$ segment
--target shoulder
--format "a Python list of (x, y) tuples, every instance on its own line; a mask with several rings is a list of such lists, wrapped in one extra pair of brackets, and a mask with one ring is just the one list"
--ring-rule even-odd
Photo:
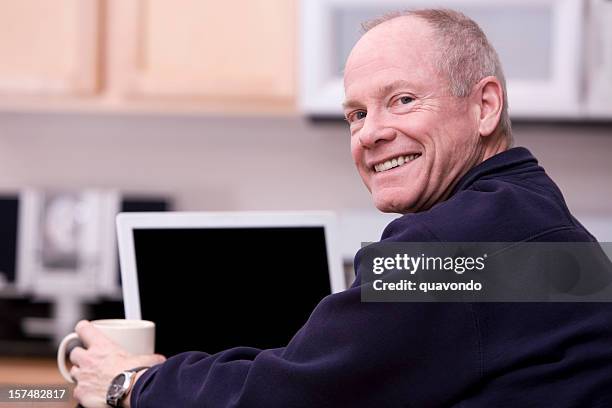
[(459, 192), (446, 201), (438, 204), (429, 210), (421, 213), (406, 215), (392, 222), (385, 231), (396, 237), (401, 230), (418, 230), (420, 235), (426, 235), (440, 241), (457, 242), (495, 242), (531, 240), (550, 232), (559, 231), (579, 232), (583, 235), (588, 235), (570, 214), (560, 192), (554, 183), (546, 175), (537, 177), (506, 177), (484, 178), (477, 181), (468, 188)]

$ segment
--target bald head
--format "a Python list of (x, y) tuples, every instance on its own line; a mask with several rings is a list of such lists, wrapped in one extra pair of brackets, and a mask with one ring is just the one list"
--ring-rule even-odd
[(448, 82), (449, 90), (452, 95), (464, 97), (470, 93), (474, 85), (487, 76), (494, 76), (500, 83), (503, 93), (503, 101), (502, 112), (497, 130), (505, 137), (509, 147), (513, 144), (511, 124), (508, 112), (508, 103), (505, 76), (498, 55), (484, 33), (476, 22), (458, 11), (447, 9), (419, 9), (415, 10), (396, 11), (362, 23), (364, 34), (379, 26), (399, 21), (410, 25), (415, 21), (405, 20), (406, 17), (412, 17), (427, 23), (432, 30), (433, 41), (432, 48), (436, 53), (433, 57), (438, 71)]
[(357, 43), (348, 57), (345, 68), (345, 87), (351, 80), (351, 75), (359, 72), (359, 67), (364, 67), (377, 61), (384, 61), (397, 68), (414, 71), (425, 81), (429, 75), (429, 71), (435, 69), (437, 55), (433, 47), (435, 35), (431, 26), (423, 20), (412, 16), (402, 16), (378, 25), (364, 34)]
[(426, 21), (410, 16), (402, 16), (379, 25), (365, 33), (357, 43), (348, 57), (345, 68), (345, 86), (351, 79), (351, 74), (360, 66), (366, 66), (377, 60), (385, 61), (394, 66), (401, 64), (402, 68), (414, 70), (416, 68), (420, 69), (425, 66), (429, 68), (434, 68), (436, 55), (432, 47), (434, 35), (433, 29)]

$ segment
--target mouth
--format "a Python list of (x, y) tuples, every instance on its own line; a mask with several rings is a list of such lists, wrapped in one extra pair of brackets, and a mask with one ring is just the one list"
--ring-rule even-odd
[(379, 163), (372, 166), (375, 172), (378, 173), (384, 172), (395, 168), (403, 166), (417, 159), (421, 156), (421, 153), (408, 154), (410, 155), (399, 156)]

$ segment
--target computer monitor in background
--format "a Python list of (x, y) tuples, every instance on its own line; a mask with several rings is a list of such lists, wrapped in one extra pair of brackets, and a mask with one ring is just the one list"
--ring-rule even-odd
[(0, 289), (5, 285), (14, 284), (16, 277), (16, 260), (18, 232), (19, 198), (19, 194), (2, 194), (0, 197), (0, 283)]
[(20, 193), (18, 228), (16, 286), (20, 293), (29, 293), (37, 296), (66, 298), (71, 297), (85, 301), (92, 301), (100, 296), (119, 297), (121, 292), (115, 226), (115, 217), (120, 212), (133, 211), (166, 210), (167, 200), (161, 197), (128, 196), (115, 190), (106, 189), (52, 190), (26, 189)]
[(153, 320), (156, 324), (156, 351), (169, 356), (192, 349), (211, 353), (237, 346), (269, 348), (284, 346), (304, 323), (320, 300), (327, 295), (345, 289), (340, 254), (338, 250), (336, 218), (328, 213), (121, 213), (117, 219), (119, 247), (126, 318)]

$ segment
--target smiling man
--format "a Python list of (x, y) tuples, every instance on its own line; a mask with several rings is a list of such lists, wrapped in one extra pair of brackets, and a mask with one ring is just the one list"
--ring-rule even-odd
[(360, 174), (373, 196), (375, 204), (381, 211), (402, 213), (426, 210), (447, 198), (460, 177), (473, 167), (509, 147), (511, 140), (503, 73), (497, 55), (476, 25), (460, 16), (433, 10), (425, 10), (372, 22), (369, 29), (350, 54), (345, 71), (345, 117), (350, 125), (352, 154)]
[[(77, 348), (69, 356), (75, 365), (72, 372), (78, 382), (74, 396), (87, 406), (103, 406), (109, 384), (120, 371), (138, 368), (137, 380), (114, 398), (121, 404), (142, 407), (529, 407), (612, 406), (612, 312), (609, 304), (433, 303), (366, 303), (361, 301), (362, 266), (358, 252), (355, 264), (358, 276), (350, 289), (324, 298), (304, 325), (285, 347), (268, 350), (240, 347), (211, 355), (204, 352), (187, 352), (164, 360), (158, 356), (131, 356), (108, 341), (89, 322), (80, 322), (76, 329), (89, 349)], [(404, 214), (385, 229), (382, 242), (471, 242), (594, 241), (593, 237), (572, 217), (559, 190), (526, 148), (510, 148), (512, 143), (503, 76), (497, 55), (478, 26), (462, 14), (446, 10), (420, 10), (389, 16), (372, 24), (353, 50), (345, 67), (345, 115), (350, 125), (352, 157), (379, 210)]]

